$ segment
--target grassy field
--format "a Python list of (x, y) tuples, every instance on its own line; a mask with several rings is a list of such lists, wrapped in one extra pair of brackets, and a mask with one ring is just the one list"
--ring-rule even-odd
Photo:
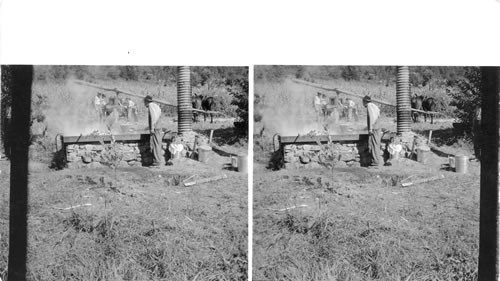
[[(140, 167), (119, 169), (115, 179), (111, 169), (95, 169), (51, 171), (42, 163), (31, 163), (28, 229), (29, 236), (28, 275), (30, 280), (246, 280), (247, 270), (247, 191), (246, 176), (233, 172), (225, 171), (228, 176), (223, 185), (217, 182), (185, 187), (180, 182), (189, 177), (195, 175), (194, 179), (218, 175), (222, 173), (216, 169), (209, 169), (200, 163), (186, 159), (187, 163), (177, 162), (170, 168), (155, 170)], [(3, 175), (0, 184), (0, 190), (2, 202), (0, 212), (1, 233), (0, 276), (6, 278), (8, 243), (8, 162), (1, 162)], [(71, 209), (63, 209), (84, 204), (91, 204)], [(211, 163), (219, 168), (218, 163)]]
[[(447, 169), (448, 155), (462, 154), (472, 156), (472, 146), (467, 139), (457, 136), (452, 125), (453, 119), (439, 119), (435, 124), (423, 123), (412, 124), (412, 130), (425, 136), (433, 130), (433, 150), (427, 165), (408, 159), (403, 159), (392, 166), (374, 170), (364, 168), (279, 170), (274, 172), (270, 163), (274, 152), (273, 138), (274, 134), (295, 135), (315, 129), (312, 105), (315, 89), (286, 81), (282, 84), (274, 83), (256, 83), (255, 88), (262, 101), (255, 108), (258, 117), (254, 126), (254, 203), (253, 280), (477, 280), (477, 262), (479, 242), (479, 163), (469, 161), (469, 172), (462, 176)], [(394, 88), (358, 83), (331, 81), (330, 85), (360, 94), (373, 93), (375, 97), (389, 101), (395, 98)], [(400, 182), (434, 176), (442, 173), (444, 179), (403, 188)], [(395, 119), (383, 112), (384, 127), (392, 131), (396, 129)], [(366, 116), (362, 109), (359, 122), (350, 125), (364, 125)]]
[[(403, 188), (397, 182), (412, 175), (418, 178), (424, 178), (434, 173), (427, 171), (412, 172), (388, 169), (374, 173), (365, 169), (319, 170), (266, 172), (255, 173), (254, 185), (254, 280), (477, 280), (478, 235), (479, 219), (479, 175), (474, 174), (461, 177), (447, 172), (445, 180)], [(295, 206), (299, 208), (283, 210)]]

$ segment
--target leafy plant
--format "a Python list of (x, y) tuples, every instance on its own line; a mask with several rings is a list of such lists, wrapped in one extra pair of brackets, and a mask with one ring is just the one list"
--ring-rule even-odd
[(113, 169), (114, 175), (114, 182), (113, 186), (116, 187), (117, 177), (117, 168), (122, 160), (124, 156), (122, 151), (119, 148), (119, 144), (117, 144), (115, 139), (113, 135), (110, 134), (111, 140), (110, 144), (105, 144), (103, 139), (100, 140), (100, 142), (103, 147), (103, 151), (101, 155), (101, 163)]
[(232, 105), (236, 105), (238, 107), (236, 111), (238, 118), (237, 122), (235, 122), (235, 127), (242, 129), (248, 129), (248, 123), (249, 115), (248, 111), (249, 109), (248, 100), (248, 79), (235, 79), (233, 80), (228, 80), (226, 83), (226, 87), (228, 92), (233, 98)]
[(466, 67), (464, 78), (458, 79), (456, 88), (450, 90), (449, 94), (452, 98), (450, 105), (457, 107), (454, 112), (458, 120), (462, 123), (466, 133), (470, 133), (473, 118), (475, 110), (481, 103), (481, 73), (479, 67)]

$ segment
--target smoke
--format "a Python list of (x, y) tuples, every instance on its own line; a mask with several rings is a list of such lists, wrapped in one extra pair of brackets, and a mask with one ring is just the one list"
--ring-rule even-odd
[(318, 91), (325, 93), (329, 97), (337, 96), (330, 92), (323, 91), (307, 86), (294, 83), (288, 80), (280, 84), (262, 83), (255, 86), (258, 93), (263, 96), (258, 112), (262, 118), (262, 122), (266, 130), (277, 133), (284, 136), (303, 135), (315, 131), (326, 132), (329, 134), (346, 134), (363, 129), (366, 125), (365, 117), (359, 116), (359, 121), (355, 122), (339, 121), (332, 117), (328, 117), (319, 121), (313, 106), (313, 100)]
[(98, 117), (93, 106), (94, 98), (97, 91), (74, 83), (74, 79), (67, 79), (64, 83), (53, 85), (44, 85), (49, 89), (42, 89), (45, 91), (55, 91), (46, 95), (49, 97), (48, 107), (44, 112), (50, 131), (64, 135), (75, 135), (77, 136), (81, 134), (85, 135), (90, 133), (95, 130), (106, 130), (106, 126), (102, 123), (98, 121)]

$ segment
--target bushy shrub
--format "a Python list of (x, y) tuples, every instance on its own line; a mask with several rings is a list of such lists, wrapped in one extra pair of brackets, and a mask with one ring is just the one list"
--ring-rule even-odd
[(248, 127), (249, 112), (248, 95), (248, 79), (235, 79), (233, 80), (228, 80), (226, 83), (226, 87), (229, 94), (233, 97), (233, 101), (230, 103), (237, 106), (236, 113), (239, 119), (235, 123), (235, 127), (242, 129), (247, 129)]
[(452, 98), (450, 105), (457, 107), (454, 112), (457, 119), (463, 124), (463, 128), (465, 128), (465, 132), (470, 132), (471, 127), (474, 114), (476, 108), (481, 105), (481, 73), (479, 67), (466, 67), (464, 78), (458, 79), (456, 87), (450, 90), (449, 94)]

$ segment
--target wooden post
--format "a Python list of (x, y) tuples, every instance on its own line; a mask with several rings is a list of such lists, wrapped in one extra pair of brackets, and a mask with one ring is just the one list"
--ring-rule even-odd
[(3, 69), (2, 75), (8, 75), (10, 79), (2, 79), (6, 84), (7, 94), (11, 96), (12, 100), (12, 125), (17, 129), (9, 131), (8, 137), (11, 141), (12, 145), (11, 169), (10, 184), (10, 209), (9, 232), (9, 250), (8, 273), (8, 280), (26, 280), (27, 246), (27, 221), (28, 187), (28, 152), (30, 141), (31, 95), (32, 82), (33, 78), (33, 66), (19, 65), (14, 66), (8, 66)]
[(499, 212), (498, 205), (499, 193), (498, 195), (499, 173), (499, 146), (500, 142), (499, 133), (500, 124), (499, 120), (500, 82), (500, 72), (498, 67), (481, 67), (482, 90), (482, 105), (481, 128), (484, 136), (481, 140), (481, 150), (485, 152), (481, 154), (480, 205), (480, 223), (478, 281), (498, 280), (499, 276), (499, 259), (498, 236), (499, 232), (498, 227)]

